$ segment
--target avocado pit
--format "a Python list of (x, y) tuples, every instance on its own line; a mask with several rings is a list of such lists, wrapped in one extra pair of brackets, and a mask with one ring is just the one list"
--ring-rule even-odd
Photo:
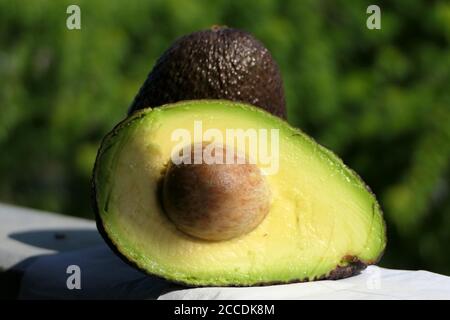
[[(226, 147), (219, 145), (215, 145), (211, 153), (215, 157), (218, 151), (224, 161), (212, 163), (203, 157), (201, 163), (185, 163), (175, 164), (171, 162), (165, 174), (162, 187), (162, 204), (166, 214), (179, 230), (191, 236), (205, 240), (216, 241), (231, 239), (248, 233), (257, 227), (264, 219), (270, 208), (270, 191), (266, 180), (257, 166), (249, 163), (246, 159), (239, 155), (235, 154), (233, 163), (225, 163)], [(195, 147), (191, 149), (190, 159), (194, 159)], [(201, 145), (203, 152), (206, 146)]]

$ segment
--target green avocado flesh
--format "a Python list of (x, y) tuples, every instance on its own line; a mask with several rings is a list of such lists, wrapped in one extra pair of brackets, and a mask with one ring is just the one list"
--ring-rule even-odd
[[(386, 245), (385, 227), (381, 210), (374, 196), (356, 174), (345, 166), (339, 158), (304, 134), (277, 117), (255, 107), (223, 100), (200, 100), (183, 102), (152, 109), (145, 109), (132, 115), (122, 122), (104, 139), (97, 158), (93, 179), (94, 202), (99, 227), (108, 242), (126, 260), (148, 273), (176, 282), (194, 286), (225, 286), (229, 285), (246, 286), (343, 277), (338, 272), (358, 262), (356, 271), (379, 260)], [(180, 141), (171, 141), (171, 134), (176, 129), (182, 128), (192, 132), (193, 143), (201, 142), (202, 137), (194, 134), (194, 121), (201, 121), (203, 132), (210, 128), (216, 128), (225, 135), (226, 129), (279, 129), (278, 171), (265, 176), (271, 192), (270, 211), (262, 222), (251, 232), (229, 240), (209, 241), (192, 237), (178, 230), (163, 211), (158, 190), (175, 145)], [(258, 160), (257, 164), (264, 173), (268, 165)]]

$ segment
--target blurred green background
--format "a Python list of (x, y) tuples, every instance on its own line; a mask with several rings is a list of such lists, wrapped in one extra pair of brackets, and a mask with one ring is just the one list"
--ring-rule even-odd
[[(268, 47), (279, 64), (284, 78), (290, 122), (299, 127), (339, 155), (360, 174), (378, 196), (387, 218), (389, 242), (382, 266), (411, 269), (421, 268), (450, 275), (450, 199), (449, 195), (450, 135), (450, 2), (409, 0), (377, 1), (382, 11), (382, 30), (366, 29), (366, 7), (373, 1), (300, 1), (296, 0), (210, 1), (168, 0), (134, 1), (0, 1), (0, 201), (78, 216), (92, 218), (89, 180), (96, 152), (102, 136), (124, 117), (130, 103), (158, 56), (179, 36), (217, 24), (222, 24), (250, 31)], [(66, 9), (69, 4), (80, 4), (82, 29), (71, 31), (66, 28)]]

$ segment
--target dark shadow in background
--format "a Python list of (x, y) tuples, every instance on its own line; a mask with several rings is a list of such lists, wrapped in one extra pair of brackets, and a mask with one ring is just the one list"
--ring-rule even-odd
[(88, 247), (92, 245), (97, 245), (103, 243), (102, 238), (96, 230), (76, 229), (49, 229), (47, 230), (42, 230), (22, 232), (11, 233), (9, 237), (20, 242), (37, 247), (58, 251), (68, 251), (80, 249)]

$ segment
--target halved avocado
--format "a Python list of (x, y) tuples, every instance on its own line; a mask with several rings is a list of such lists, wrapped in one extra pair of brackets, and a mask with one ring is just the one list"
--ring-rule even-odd
[[(222, 100), (200, 100), (183, 102), (152, 109), (145, 109), (133, 114), (118, 125), (104, 138), (97, 157), (93, 178), (93, 197), (98, 227), (109, 244), (127, 261), (148, 273), (176, 282), (194, 286), (244, 286), (324, 279), (336, 279), (350, 276), (380, 259), (386, 244), (385, 226), (380, 208), (374, 196), (359, 177), (345, 165), (337, 156), (282, 120), (256, 107)], [(183, 231), (169, 218), (162, 201), (161, 186), (169, 169), (174, 148), (178, 142), (171, 140), (172, 132), (180, 128), (192, 133), (193, 143), (205, 143), (204, 138), (193, 134), (195, 121), (201, 121), (203, 131), (214, 128), (226, 135), (227, 129), (279, 130), (278, 170), (269, 174), (266, 164), (257, 159), (255, 164), (261, 171), (270, 192), (270, 207), (258, 225), (245, 233), (225, 240), (211, 240), (199, 238)]]

